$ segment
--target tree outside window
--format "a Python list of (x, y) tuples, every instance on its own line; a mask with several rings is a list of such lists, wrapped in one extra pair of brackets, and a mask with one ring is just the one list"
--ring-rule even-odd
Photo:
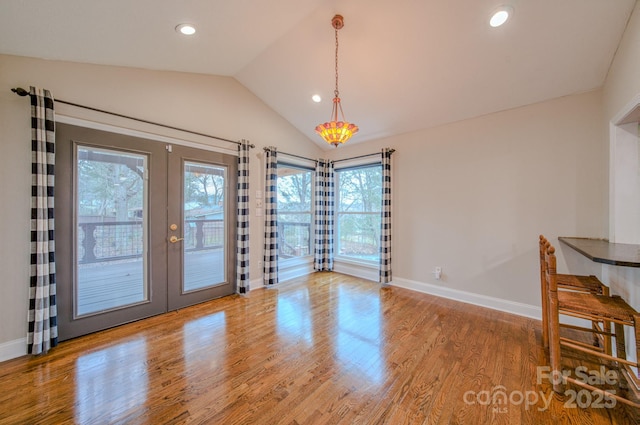
[(336, 170), (337, 202), (336, 220), (337, 230), (337, 256), (363, 261), (377, 262), (379, 258), (379, 249), (381, 218), (382, 170), (379, 164)]
[(280, 163), (278, 166), (277, 195), (279, 250), (278, 255), (282, 259), (307, 256), (312, 254), (311, 248), (312, 238), (312, 204), (313, 173), (311, 170)]

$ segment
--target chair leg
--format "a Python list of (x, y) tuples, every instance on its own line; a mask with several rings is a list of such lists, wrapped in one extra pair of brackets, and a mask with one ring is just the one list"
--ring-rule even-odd
[[(593, 346), (596, 347), (601, 347), (601, 338), (599, 334), (596, 332), (600, 329), (599, 328), (601, 322), (604, 331), (604, 322), (592, 321), (593, 339)], [(602, 345), (604, 345), (604, 341), (602, 341)]]
[(616, 357), (626, 360), (626, 344), (624, 334), (624, 326), (619, 323), (615, 323), (615, 329), (616, 351)]
[(603, 330), (605, 333), (603, 336), (604, 353), (610, 355), (612, 355), (612, 347), (611, 334), (610, 336), (611, 330), (611, 322), (607, 321), (602, 321)]
[[(604, 346), (604, 350), (605, 354), (612, 355), (612, 347), (611, 334), (610, 336), (611, 330), (611, 321), (603, 321), (603, 331), (607, 333), (603, 336)], [(602, 288), (603, 292), (602, 296), (610, 296), (610, 292), (609, 287), (603, 285)]]
[(543, 346), (546, 350), (549, 348), (548, 309), (548, 286), (546, 276), (546, 263), (545, 256), (547, 239), (541, 234), (539, 238), (540, 272), (541, 282), (541, 302), (542, 338)]
[(636, 353), (636, 361), (637, 377), (640, 381), (640, 315), (636, 314), (634, 317), (634, 329), (635, 333)]
[(548, 329), (549, 335), (549, 344), (550, 360), (552, 372), (552, 376), (553, 390), (557, 393), (564, 394), (565, 385), (563, 379), (561, 363), (561, 350), (559, 330), (559, 314), (557, 302), (557, 299), (550, 298), (549, 301), (549, 314), (548, 319), (549, 325)]
[(549, 347), (549, 319), (548, 296), (548, 291), (547, 286), (546, 279), (543, 279), (541, 286), (542, 292), (541, 302), (542, 312), (542, 337), (543, 347), (548, 350)]

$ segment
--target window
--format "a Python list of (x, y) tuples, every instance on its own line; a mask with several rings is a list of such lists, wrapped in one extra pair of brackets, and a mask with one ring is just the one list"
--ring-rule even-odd
[(373, 164), (336, 170), (336, 203), (337, 207), (336, 220), (337, 245), (336, 250), (338, 257), (347, 258), (360, 261), (379, 262), (379, 249), (381, 218), (382, 169), (380, 164)]
[(308, 256), (312, 254), (311, 247), (313, 237), (312, 228), (312, 215), (313, 171), (302, 167), (279, 163), (277, 170), (278, 175), (277, 186), (278, 232), (278, 257), (283, 260), (291, 258)]

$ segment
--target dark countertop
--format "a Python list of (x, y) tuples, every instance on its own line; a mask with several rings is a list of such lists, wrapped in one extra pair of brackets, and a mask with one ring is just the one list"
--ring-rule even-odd
[(580, 238), (574, 237), (558, 237), (559, 241), (570, 247), (595, 262), (617, 266), (636, 267), (640, 267), (640, 245), (630, 244), (610, 243), (609, 241), (601, 239)]

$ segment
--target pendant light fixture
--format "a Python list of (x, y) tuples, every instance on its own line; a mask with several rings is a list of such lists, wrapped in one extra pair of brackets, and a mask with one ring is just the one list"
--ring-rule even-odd
[[(338, 30), (344, 26), (344, 21), (342, 15), (335, 15), (331, 21), (332, 26), (335, 30), (335, 85), (333, 105), (330, 121), (318, 125), (314, 130), (328, 143), (337, 146), (344, 143), (360, 130), (358, 126), (345, 120), (339, 95), (338, 82)], [(341, 120), (338, 119), (338, 110), (340, 113)]]

